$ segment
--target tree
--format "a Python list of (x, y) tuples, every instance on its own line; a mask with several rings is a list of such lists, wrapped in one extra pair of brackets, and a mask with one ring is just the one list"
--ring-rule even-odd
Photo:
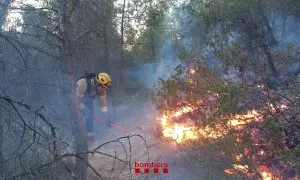
[[(80, 123), (80, 119), (77, 115), (76, 103), (72, 97), (75, 97), (74, 90), (74, 81), (76, 76), (81, 76), (84, 70), (95, 71), (110, 69), (114, 71), (118, 70), (117, 61), (114, 61), (116, 54), (119, 58), (119, 50), (115, 53), (110, 53), (111, 49), (120, 49), (120, 36), (118, 35), (113, 23), (114, 9), (112, 1), (91, 1), (85, 2), (59, 0), (45, 2), (44, 7), (40, 8), (24, 5), (10, 8), (22, 11), (23, 19), (21, 22), (22, 27), (20, 31), (14, 30), (7, 32), (1, 33), (1, 46), (10, 45), (5, 47), (5, 52), (7, 56), (4, 61), (6, 74), (1, 89), (5, 90), (2, 95), (4, 100), (8, 99), (7, 103), (19, 104), (21, 108), (30, 106), (28, 104), (37, 106), (42, 103), (45, 108), (46, 116), (55, 116), (54, 120), (50, 122), (58, 126), (57, 135), (56, 137), (69, 140), (75, 138), (75, 152), (68, 154), (61, 153), (54, 158), (53, 164), (60, 165), (62, 156), (70, 156), (76, 158), (75, 172), (77, 173), (75, 179), (85, 179), (87, 174), (87, 167), (93, 168), (89, 165), (87, 160), (88, 154), (85, 142), (85, 135)], [(36, 173), (41, 167), (29, 167), (22, 173), (20, 167), (15, 169), (21, 172), (18, 176), (26, 176), (32, 172)], [(29, 121), (32, 119), (24, 115), (25, 122), (30, 122), (28, 126), (25, 123), (24, 127), (29, 129), (34, 126), (36, 121)], [(26, 137), (31, 138), (31, 132), (37, 132), (33, 129)], [(69, 128), (72, 130), (73, 137), (68, 134)], [(31, 113), (34, 115), (34, 108), (29, 108)], [(8, 111), (4, 111), (3, 117), (7, 116)], [(1, 103), (1, 114), (7, 107), (2, 108)], [(27, 104), (16, 100), (23, 99)], [(4, 144), (10, 142), (6, 137)], [(23, 126), (18, 126), (18, 130), (22, 130)], [(10, 131), (4, 128), (4, 134)], [(11, 73), (18, 76), (11, 78)], [(68, 177), (62, 179), (68, 179), (72, 176), (65, 174)], [(50, 139), (54, 140), (52, 136), (46, 136)], [(6, 93), (8, 93), (12, 98), (8, 98)], [(73, 126), (66, 128), (66, 124)], [(89, 68), (82, 68), (86, 65)], [(33, 148), (40, 148), (38, 145)], [(18, 120), (22, 121), (22, 117)]]
[[(1, 172), (3, 172), (4, 166), (4, 158), (2, 153), (3, 151), (4, 132), (4, 121), (2, 117), (1, 117), (0, 120), (0, 177), (3, 177), (3, 174)], [(1, 2), (0, 7), (0, 34), (2, 34), (2, 27), (4, 24), (7, 11), (7, 8), (10, 2), (9, 0), (4, 0), (6, 1)], [(2, 68), (5, 68), (5, 66), (4, 64)], [(2, 116), (1, 113), (2, 113), (0, 110), (0, 115)]]
[(154, 60), (160, 52), (159, 52), (162, 46), (163, 42), (168, 39), (164, 36), (167, 34), (166, 29), (166, 17), (168, 6), (167, 2), (164, 2), (160, 1), (156, 4), (150, 4), (148, 12), (148, 17), (145, 21), (145, 29), (140, 31), (140, 36), (136, 38), (136, 39), (133, 44), (132, 51), (135, 56), (135, 59), (137, 59), (138, 63), (144, 63), (140, 61), (142, 59), (147, 62), (150, 61)]
[[(238, 33), (242, 39), (242, 43), (247, 50), (248, 48), (248, 53), (252, 54), (256, 51), (262, 48), (264, 52), (267, 59), (272, 76), (276, 77), (278, 74), (274, 64), (274, 60), (271, 53), (270, 48), (272, 45), (276, 44), (276, 41), (268, 20), (261, 4), (262, 3), (249, 1), (238, 2), (234, 1), (230, 2), (224, 1), (213, 2), (209, 1), (205, 2), (199, 1), (192, 1), (188, 8), (190, 12), (196, 15), (208, 25), (212, 25), (214, 24), (218, 26), (221, 25), (219, 29), (221, 36), (219, 37), (221, 41), (229, 38), (231, 33)], [(234, 40), (238, 40), (235, 37)], [(251, 59), (249, 59), (249, 60), (251, 64)], [(203, 9), (205, 6), (206, 10)]]
[[(62, 47), (61, 51), (62, 55), (61, 56), (63, 61), (68, 67), (68, 71), (70, 79), (71, 85), (70, 91), (72, 92), (71, 94), (73, 105), (73, 111), (75, 115), (73, 119), (73, 123), (74, 125), (73, 130), (75, 138), (76, 151), (77, 155), (79, 153), (88, 151), (88, 147), (85, 138), (84, 127), (81, 126), (80, 123), (82, 121), (79, 113), (78, 105), (76, 99), (74, 75), (73, 73), (72, 49), (73, 51), (72, 45), (71, 26), (67, 6), (67, 0), (57, 0), (58, 12), (60, 32), (60, 35), (62, 39)], [(87, 177), (87, 167), (86, 162), (88, 162), (88, 157), (87, 153), (82, 155), (78, 155), (76, 159), (75, 171), (76, 173), (76, 178), (85, 180)]]

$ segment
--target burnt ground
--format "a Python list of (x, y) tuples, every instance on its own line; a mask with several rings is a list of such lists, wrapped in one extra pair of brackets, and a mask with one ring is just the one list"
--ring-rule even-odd
[[(130, 138), (130, 142), (126, 139), (119, 140), (122, 143), (114, 142), (106, 145), (100, 149), (102, 153), (106, 153), (119, 158), (124, 159), (131, 160), (132, 163), (137, 162), (145, 162), (168, 163), (169, 174), (158, 173), (160, 174), (153, 174), (150, 168), (150, 172), (148, 175), (142, 174), (135, 174), (133, 168), (130, 172), (130, 166), (118, 160), (114, 160), (114, 158), (97, 154), (89, 156), (89, 161), (93, 166), (101, 175), (103, 179), (121, 179), (119, 180), (133, 179), (176, 180), (181, 180), (186, 179), (190, 180), (209, 179), (237, 179), (237, 177), (228, 176), (223, 173), (223, 169), (218, 159), (212, 159), (208, 161), (198, 160), (184, 151), (179, 150), (176, 143), (155, 137), (155, 134), (153, 130), (156, 121), (156, 116), (155, 107), (150, 103), (130, 102), (125, 106), (121, 107), (118, 112), (122, 115), (117, 122), (118, 126), (111, 128), (102, 123), (97, 122), (97, 139), (95, 143), (89, 147), (90, 150), (103, 143), (125, 136), (137, 134), (142, 136), (146, 140), (148, 148), (148, 154), (145, 142), (139, 137), (134, 137)], [(90, 169), (89, 172), (89, 180), (99, 179)], [(201, 154), (201, 149), (197, 151)], [(132, 146), (130, 151), (129, 144)]]

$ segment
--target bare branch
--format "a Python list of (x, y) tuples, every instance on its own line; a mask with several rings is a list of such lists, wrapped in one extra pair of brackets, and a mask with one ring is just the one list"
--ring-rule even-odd
[(43, 27), (33, 24), (32, 24), (25, 23), (21, 25), (24, 26), (31, 26), (35, 28), (40, 29), (47, 33), (49, 35), (54, 37), (60, 41), (64, 41), (60, 36), (54, 33), (52, 32), (54, 31), (51, 31)]
[[(29, 11), (38, 11), (43, 10), (52, 11), (56, 13), (58, 12), (56, 9), (48, 7), (38, 8), (32, 7), (28, 8), (16, 7), (8, 7), (8, 9), (13, 10)], [(0, 4), (1, 6), (1, 2)]]
[(1, 37), (6, 41), (13, 46), (14, 49), (16, 49), (22, 60), (24, 64), (25, 69), (29, 68), (27, 67), (27, 63), (24, 56), (20, 50), (10, 39), (10, 38), (2, 34), (0, 34), (0, 38)]

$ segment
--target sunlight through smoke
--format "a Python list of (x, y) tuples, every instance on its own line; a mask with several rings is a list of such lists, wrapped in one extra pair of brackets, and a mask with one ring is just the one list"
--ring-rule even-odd
[(43, 7), (43, 1), (33, 0), (16, 0), (11, 3), (10, 8), (8, 8), (8, 12), (5, 21), (5, 25), (4, 23), (3, 28), (5, 31), (9, 31), (10, 29), (14, 29), (19, 32), (21, 32), (22, 31), (23, 15), (22, 16), (23, 10), (21, 9), (27, 6), (31, 6), (36, 8), (40, 8)]

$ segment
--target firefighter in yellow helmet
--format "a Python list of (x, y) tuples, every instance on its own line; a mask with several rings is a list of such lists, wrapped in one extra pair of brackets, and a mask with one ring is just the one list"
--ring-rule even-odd
[(107, 89), (111, 86), (112, 82), (111, 77), (106, 73), (102, 72), (97, 75), (93, 73), (87, 73), (81, 78), (77, 81), (76, 85), (76, 89), (77, 99), (80, 111), (82, 116), (85, 120), (86, 124), (86, 128), (87, 136), (93, 138), (93, 134), (94, 112), (94, 105), (93, 107), (94, 102), (93, 100), (97, 97), (99, 97), (100, 102), (101, 106), (101, 110), (103, 114), (104, 119), (110, 126), (110, 122), (108, 119), (108, 110), (106, 94)]

